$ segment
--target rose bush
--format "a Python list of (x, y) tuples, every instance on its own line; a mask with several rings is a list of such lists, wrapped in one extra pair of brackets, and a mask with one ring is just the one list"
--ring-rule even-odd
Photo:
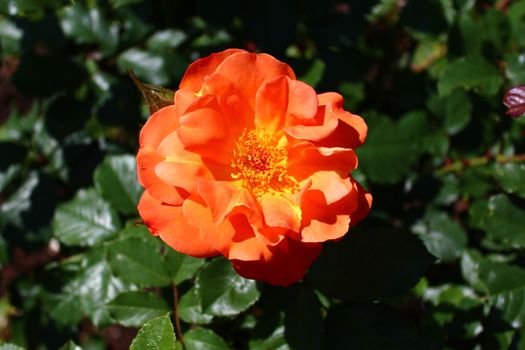
[(372, 197), (348, 174), (359, 165), (354, 149), (363, 144), (367, 134), (367, 127), (362, 118), (343, 110), (343, 98), (337, 93), (316, 94), (313, 88), (298, 80), (290, 67), (267, 54), (256, 54), (236, 49), (230, 49), (198, 60), (189, 66), (174, 97), (174, 104), (163, 108), (152, 115), (140, 133), (140, 148), (137, 156), (138, 178), (145, 191), (137, 208), (148, 229), (177, 251), (196, 257), (209, 257), (221, 254), (231, 261), (239, 275), (279, 285), (288, 285), (299, 280), (321, 251), (323, 242), (340, 239), (370, 211)]

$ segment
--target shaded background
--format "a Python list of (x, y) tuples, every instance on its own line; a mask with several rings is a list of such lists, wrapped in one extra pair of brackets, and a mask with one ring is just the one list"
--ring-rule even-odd
[[(2, 269), (0, 291), (0, 339), (28, 349), (56, 349), (70, 340), (85, 349), (126, 349), (144, 322), (177, 308), (178, 316), (172, 316), (178, 338), (184, 331), (187, 349), (324, 349), (525, 349), (525, 147), (524, 120), (507, 117), (501, 100), (506, 88), (525, 83), (525, 1), (422, 0), (292, 1), (158, 1), (112, 0), (104, 1), (0, 0), (0, 262)], [(299, 78), (315, 87), (318, 92), (336, 91), (344, 95), (346, 109), (364, 117), (370, 129), (366, 145), (359, 152), (360, 168), (352, 174), (374, 194), (374, 206), (370, 216), (338, 244), (328, 244), (302, 283), (284, 289), (239, 279), (224, 260), (194, 260), (165, 249), (139, 225), (135, 205), (142, 191), (135, 181), (134, 162), (139, 130), (149, 113), (126, 71), (131, 68), (142, 81), (175, 89), (188, 64), (199, 57), (231, 47), (269, 53), (291, 65)]]

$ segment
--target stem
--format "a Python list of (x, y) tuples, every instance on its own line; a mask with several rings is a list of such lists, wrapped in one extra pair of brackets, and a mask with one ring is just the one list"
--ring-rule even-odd
[(172, 288), (173, 292), (174, 310), (174, 315), (175, 323), (177, 334), (183, 346), (184, 346), (184, 336), (183, 334), (178, 311), (179, 298), (178, 289), (175, 283), (173, 283)]
[(525, 154), (520, 154), (516, 155), (504, 155), (490, 156), (490, 155), (459, 160), (451, 163), (442, 167), (437, 170), (437, 175), (442, 175), (451, 172), (460, 172), (466, 168), (471, 167), (486, 165), (492, 160), (499, 164), (512, 163), (525, 162)]

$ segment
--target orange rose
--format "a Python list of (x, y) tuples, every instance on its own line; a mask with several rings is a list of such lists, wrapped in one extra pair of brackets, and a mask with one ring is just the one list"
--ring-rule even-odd
[(237, 49), (230, 49), (198, 60), (189, 66), (175, 95), (174, 105), (166, 107), (153, 114), (141, 131), (139, 151), (137, 157), (139, 181), (146, 188), (138, 206), (141, 217), (151, 232), (179, 252), (198, 257), (209, 257), (221, 254), (230, 260), (239, 275), (279, 285), (288, 285), (299, 280), (321, 251), (323, 242), (340, 238), (369, 212), (372, 198), (348, 173), (357, 167), (357, 158), (354, 150), (364, 142), (368, 128), (361, 117), (342, 110), (343, 98), (337, 93), (316, 94), (310, 86), (297, 80), (291, 68), (268, 54), (256, 54)]

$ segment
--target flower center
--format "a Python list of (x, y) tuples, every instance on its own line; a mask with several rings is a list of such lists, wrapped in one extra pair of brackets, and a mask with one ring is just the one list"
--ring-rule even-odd
[(231, 175), (233, 179), (242, 179), (245, 187), (250, 189), (257, 197), (269, 192), (293, 192), (297, 185), (295, 180), (287, 174), (287, 157), (288, 153), (286, 147), (279, 144), (275, 137), (258, 130), (251, 130), (249, 131), (245, 129), (239, 138), (234, 149), (231, 164), (233, 170)]

